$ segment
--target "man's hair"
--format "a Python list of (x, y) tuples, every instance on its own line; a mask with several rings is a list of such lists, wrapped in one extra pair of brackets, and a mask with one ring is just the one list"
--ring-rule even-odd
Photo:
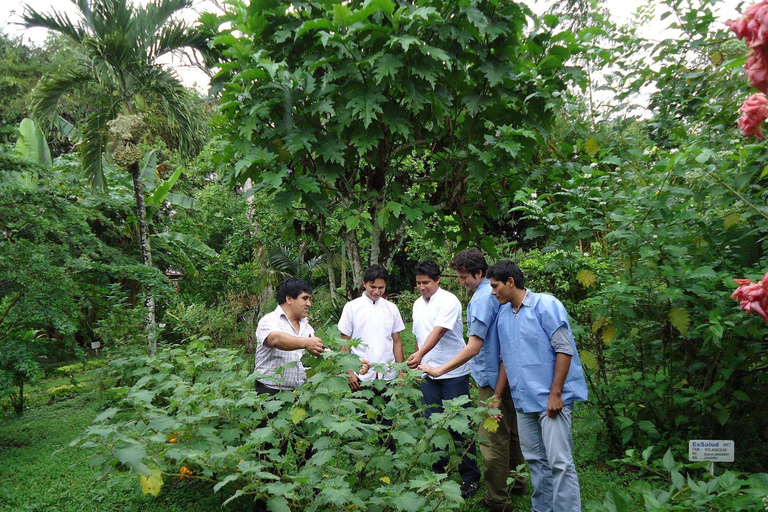
[(386, 269), (382, 266), (377, 264), (372, 264), (365, 272), (363, 278), (363, 283), (371, 283), (378, 279), (383, 279), (386, 283), (388, 280), (388, 273)]
[(311, 294), (312, 292), (312, 286), (307, 282), (299, 278), (291, 277), (286, 279), (278, 285), (276, 293), (277, 293), (277, 301), (279, 305), (285, 304), (287, 296), (294, 299), (298, 298), (299, 295), (304, 292)]
[(419, 275), (427, 275), (433, 280), (437, 281), (441, 274), (441, 270), (439, 266), (432, 260), (427, 258), (427, 259), (420, 260), (414, 268), (414, 276)]
[(486, 277), (502, 282), (506, 283), (511, 276), (517, 289), (524, 289), (525, 285), (523, 273), (517, 264), (508, 260), (503, 260), (496, 263), (489, 268), (486, 273)]
[(450, 264), (450, 267), (456, 271), (461, 272), (467, 272), (475, 276), (479, 271), (484, 277), (488, 269), (488, 265), (482, 253), (478, 248), (471, 248), (460, 251), (454, 258)]

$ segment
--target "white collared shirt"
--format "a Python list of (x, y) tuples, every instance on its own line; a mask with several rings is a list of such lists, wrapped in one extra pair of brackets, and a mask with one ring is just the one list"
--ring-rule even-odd
[(374, 302), (364, 293), (362, 296), (345, 304), (338, 325), (339, 331), (352, 339), (360, 339), (361, 343), (357, 346), (350, 348), (352, 352), (362, 359), (367, 359), (372, 364), (378, 363), (388, 365), (386, 373), (376, 372), (373, 367), (365, 375), (359, 375), (360, 381), (371, 381), (375, 379), (391, 380), (396, 377), (396, 370), (389, 366), (395, 362), (392, 334), (398, 333), (406, 328), (396, 305), (385, 299), (381, 298)]
[[(416, 336), (418, 347), (421, 348), (429, 335), (435, 327), (443, 327), (448, 329), (434, 348), (422, 358), (422, 364), (428, 364), (436, 368), (449, 361), (466, 346), (463, 336), (462, 305), (458, 298), (448, 291), (439, 288), (427, 302), (422, 296), (413, 303), (413, 327), (412, 332)], [(472, 363), (468, 362), (436, 379), (443, 379), (457, 377), (470, 373)]]
[[(299, 337), (314, 337), (314, 330), (310, 325), (306, 317), (299, 320), (299, 329), (298, 333), (279, 304), (274, 311), (265, 315), (259, 321), (256, 333), (257, 343), (255, 354), (255, 371), (262, 374), (274, 376), (274, 379), (264, 379), (260, 381), (265, 385), (277, 389), (295, 389), (306, 380), (306, 372), (300, 360), (304, 353), (303, 349), (288, 351), (268, 346), (263, 342), (273, 332), (280, 332)], [(281, 376), (274, 370), (294, 361), (299, 365), (284, 369)]]

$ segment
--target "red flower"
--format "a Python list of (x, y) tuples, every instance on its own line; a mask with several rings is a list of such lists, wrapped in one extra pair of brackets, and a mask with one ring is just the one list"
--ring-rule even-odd
[(764, 137), (761, 124), (768, 116), (768, 98), (762, 93), (756, 93), (748, 98), (739, 110), (743, 114), (738, 120), (738, 125), (744, 136), (747, 137), (753, 135), (759, 139)]
[(741, 309), (745, 311), (752, 311), (758, 313), (768, 324), (768, 274), (767, 272), (759, 283), (753, 283), (747, 279), (733, 279), (739, 286), (731, 296), (739, 301)]

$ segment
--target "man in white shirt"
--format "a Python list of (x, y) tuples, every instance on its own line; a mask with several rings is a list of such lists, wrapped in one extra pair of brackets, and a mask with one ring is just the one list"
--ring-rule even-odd
[[(413, 308), (413, 333), (416, 337), (416, 350), (407, 360), (408, 368), (416, 368), (421, 364), (439, 367), (452, 359), (466, 346), (463, 336), (462, 307), (457, 297), (439, 287), (441, 271), (438, 265), (430, 259), (424, 259), (418, 263), (414, 269), (417, 287), (422, 296), (415, 301)], [(427, 417), (436, 412), (442, 412), (442, 402), (464, 395), (469, 396), (469, 385), (470, 363), (466, 362), (441, 376), (435, 378), (425, 375), (422, 385), (422, 404), (429, 406), (426, 412)], [(467, 448), (467, 440), (455, 431), (450, 432), (458, 449), (466, 452), (458, 468), (462, 479), (461, 494), (465, 498), (477, 491), (481, 475), (477, 465), (474, 442)], [(441, 461), (434, 469), (443, 471), (448, 461)]]
[[(306, 350), (319, 355), (324, 349), (322, 340), (314, 335), (314, 330), (308, 322), (308, 311), (311, 305), (312, 286), (304, 280), (292, 277), (283, 281), (277, 288), (277, 308), (260, 319), (256, 332), (257, 342), (255, 357), (255, 371), (263, 376), (255, 381), (256, 391), (273, 395), (282, 390), (294, 390), (306, 380), (306, 372), (300, 360)], [(296, 366), (284, 368), (287, 363), (298, 362)]]
[(388, 274), (385, 268), (379, 265), (372, 265), (363, 276), (364, 292), (362, 296), (347, 303), (344, 307), (338, 325), (342, 340), (357, 339), (362, 340), (359, 345), (351, 347), (351, 351), (361, 359), (363, 366), (359, 374), (348, 370), (350, 387), (354, 390), (360, 390), (360, 382), (370, 382), (377, 379), (389, 381), (398, 376), (393, 364), (404, 362), (404, 353), (400, 333), (405, 327), (397, 306), (383, 297), (388, 279)]

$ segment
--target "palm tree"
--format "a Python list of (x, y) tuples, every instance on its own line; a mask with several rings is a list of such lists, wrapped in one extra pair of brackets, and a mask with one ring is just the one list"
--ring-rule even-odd
[[(33, 95), (33, 114), (40, 120), (48, 120), (54, 117), (59, 100), (67, 93), (87, 84), (97, 84), (104, 93), (94, 98), (90, 113), (85, 121), (79, 150), (83, 167), (94, 187), (102, 192), (107, 186), (102, 167), (102, 156), (110, 140), (117, 163), (130, 172), (133, 179), (141, 250), (144, 265), (152, 266), (147, 219), (139, 161), (141, 156), (134, 145), (141, 139), (142, 123), (134, 108), (136, 98), (148, 98), (161, 106), (170, 124), (178, 131), (179, 149), (182, 157), (193, 156), (199, 149), (194, 133), (187, 92), (174, 73), (156, 62), (161, 56), (187, 49), (199, 50), (205, 59), (210, 59), (206, 33), (175, 18), (179, 11), (191, 7), (192, 0), (154, 0), (144, 7), (136, 7), (128, 0), (72, 0), (79, 12), (79, 19), (73, 22), (67, 15), (57, 12), (42, 14), (27, 6), (23, 18), (25, 27), (42, 27), (66, 36), (82, 48), (82, 58), (53, 74), (43, 77)], [(150, 354), (156, 351), (154, 294), (148, 287), (146, 303), (148, 312), (145, 323)]]

